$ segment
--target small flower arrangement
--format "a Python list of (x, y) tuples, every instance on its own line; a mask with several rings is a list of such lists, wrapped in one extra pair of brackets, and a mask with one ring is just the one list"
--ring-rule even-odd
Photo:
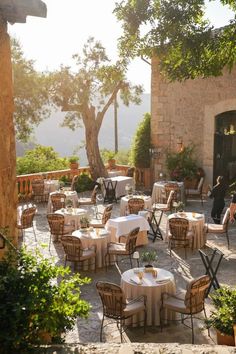
[(180, 212), (184, 211), (185, 204), (183, 202), (179, 201), (180, 202), (177, 202), (175, 206), (175, 210), (176, 212)]
[(70, 208), (73, 207), (73, 201), (70, 199), (66, 199), (65, 204), (65, 206)]
[(157, 261), (158, 257), (157, 254), (158, 253), (154, 250), (150, 251), (146, 251), (142, 253), (140, 259), (141, 257), (141, 261), (147, 265), (151, 266), (150, 265), (154, 262)]
[(85, 216), (84, 216), (80, 218), (80, 227), (83, 228), (88, 228), (89, 226), (89, 218)]

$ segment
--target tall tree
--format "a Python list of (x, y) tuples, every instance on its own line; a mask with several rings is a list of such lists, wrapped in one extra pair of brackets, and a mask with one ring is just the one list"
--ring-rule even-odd
[(67, 112), (63, 124), (73, 130), (79, 128), (82, 122), (85, 128), (86, 146), (87, 156), (91, 171), (91, 176), (95, 179), (100, 176), (106, 176), (107, 173), (99, 152), (98, 136), (105, 115), (108, 109), (113, 103), (118, 92), (120, 93), (120, 97), (125, 105), (129, 105), (130, 101), (138, 104), (141, 102), (140, 97), (142, 90), (141, 86), (132, 86), (126, 79), (126, 65), (125, 61), (118, 61), (114, 64), (111, 64), (101, 43), (90, 37), (83, 47), (82, 55), (76, 54), (72, 57), (75, 61), (76, 73), (69, 67), (61, 66), (60, 71), (55, 72), (52, 77), (51, 96), (53, 103), (63, 110)]
[(11, 40), (12, 61), (13, 73), (13, 79), (14, 111), (14, 119), (17, 139), (23, 141), (27, 141), (32, 133), (34, 126), (39, 124), (43, 119), (48, 117), (50, 111), (48, 98), (47, 75), (36, 71), (34, 68), (34, 62), (25, 58), (20, 44), (14, 37)]
[[(236, 61), (236, 18), (229, 21), (228, 25), (218, 30), (213, 28), (208, 21), (204, 19), (205, 0), (124, 0), (116, 4), (114, 12), (118, 19), (122, 22), (123, 34), (119, 41), (119, 45), (122, 56), (132, 58), (136, 56), (146, 56), (150, 58), (155, 55), (159, 57), (161, 71), (171, 80), (182, 80), (190, 78), (216, 76), (222, 74), (222, 70), (226, 65), (230, 70)], [(235, 0), (220, 0), (223, 6), (229, 6), (232, 11), (236, 13), (236, 4)]]

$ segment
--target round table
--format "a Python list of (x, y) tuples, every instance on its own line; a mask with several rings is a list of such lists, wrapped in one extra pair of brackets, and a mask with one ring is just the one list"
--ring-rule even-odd
[[(175, 295), (176, 289), (175, 282), (173, 274), (166, 270), (159, 268), (152, 268), (157, 271), (157, 278), (153, 277), (152, 273), (148, 272), (145, 272), (145, 268), (134, 268), (126, 271), (122, 274), (121, 279), (121, 286), (125, 294), (126, 298), (133, 299), (141, 295), (146, 295), (147, 299), (146, 306), (147, 304), (147, 325), (152, 326), (160, 325), (160, 315), (161, 295), (164, 291)], [(137, 325), (137, 323), (143, 324), (143, 314), (141, 313), (127, 320), (127, 324)], [(164, 319), (171, 320), (175, 319), (175, 313), (171, 311), (163, 311)], [(143, 271), (143, 277), (142, 282), (143, 283), (139, 284), (138, 271)]]
[(173, 183), (178, 184), (178, 185), (180, 189), (180, 198), (183, 203), (185, 200), (185, 195), (184, 184), (183, 182), (171, 181), (159, 181), (154, 183), (152, 193), (152, 202), (155, 203), (163, 203), (163, 201), (166, 197), (165, 190), (165, 185), (171, 183)]
[(99, 228), (91, 230), (87, 229), (85, 231), (77, 230), (72, 233), (72, 235), (77, 237), (81, 239), (82, 244), (83, 248), (88, 248), (94, 245), (96, 246), (96, 265), (98, 268), (105, 267), (105, 256), (107, 252), (107, 245), (110, 241), (110, 232), (103, 228)]
[(149, 196), (148, 196), (135, 195), (131, 197), (129, 196), (125, 196), (121, 197), (120, 202), (120, 216), (122, 216), (127, 215), (128, 205), (128, 200), (132, 198), (137, 198), (144, 199), (144, 208), (151, 209), (152, 205), (152, 198)]
[(80, 220), (82, 216), (87, 216), (87, 210), (80, 208), (72, 208), (71, 212), (66, 209), (60, 209), (55, 212), (56, 214), (60, 214), (64, 216), (65, 222), (65, 224), (69, 224), (74, 225), (75, 229), (79, 229), (80, 227)]
[(175, 213), (168, 216), (167, 227), (165, 240), (168, 241), (169, 229), (169, 223), (168, 221), (172, 218), (184, 218), (188, 220), (189, 222), (189, 231), (193, 231), (193, 247), (194, 249), (198, 249), (204, 246), (206, 241), (206, 235), (204, 231), (205, 218), (204, 214), (197, 213), (191, 212), (177, 212), (179, 213)]

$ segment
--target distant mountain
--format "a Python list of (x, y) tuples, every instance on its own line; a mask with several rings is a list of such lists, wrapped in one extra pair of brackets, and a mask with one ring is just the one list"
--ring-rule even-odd
[[(66, 113), (63, 112), (58, 111), (53, 113), (49, 118), (42, 122), (39, 126), (35, 128), (34, 137), (35, 135), (35, 143), (47, 146), (52, 146), (62, 157), (72, 155), (75, 148), (82, 144), (85, 139), (84, 128), (80, 128), (73, 132), (68, 128), (60, 126)], [(137, 105), (131, 104), (128, 108), (121, 103), (119, 103), (118, 114), (118, 149), (129, 148), (134, 134), (140, 121), (143, 119), (143, 115), (147, 112), (150, 112), (150, 94), (142, 94), (142, 101), (141, 105)], [(107, 112), (102, 125), (99, 136), (99, 148), (106, 148), (114, 150), (114, 124), (113, 105)], [(80, 162), (81, 165), (86, 165), (87, 161), (85, 149), (84, 148), (79, 150)]]

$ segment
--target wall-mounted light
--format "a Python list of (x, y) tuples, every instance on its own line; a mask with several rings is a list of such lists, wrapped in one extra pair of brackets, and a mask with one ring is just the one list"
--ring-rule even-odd
[(161, 157), (161, 148), (155, 147), (151, 147), (150, 146), (149, 151), (151, 158), (156, 159)]
[(178, 152), (182, 152), (184, 148), (183, 141), (182, 137), (179, 137), (177, 140), (177, 142)]

